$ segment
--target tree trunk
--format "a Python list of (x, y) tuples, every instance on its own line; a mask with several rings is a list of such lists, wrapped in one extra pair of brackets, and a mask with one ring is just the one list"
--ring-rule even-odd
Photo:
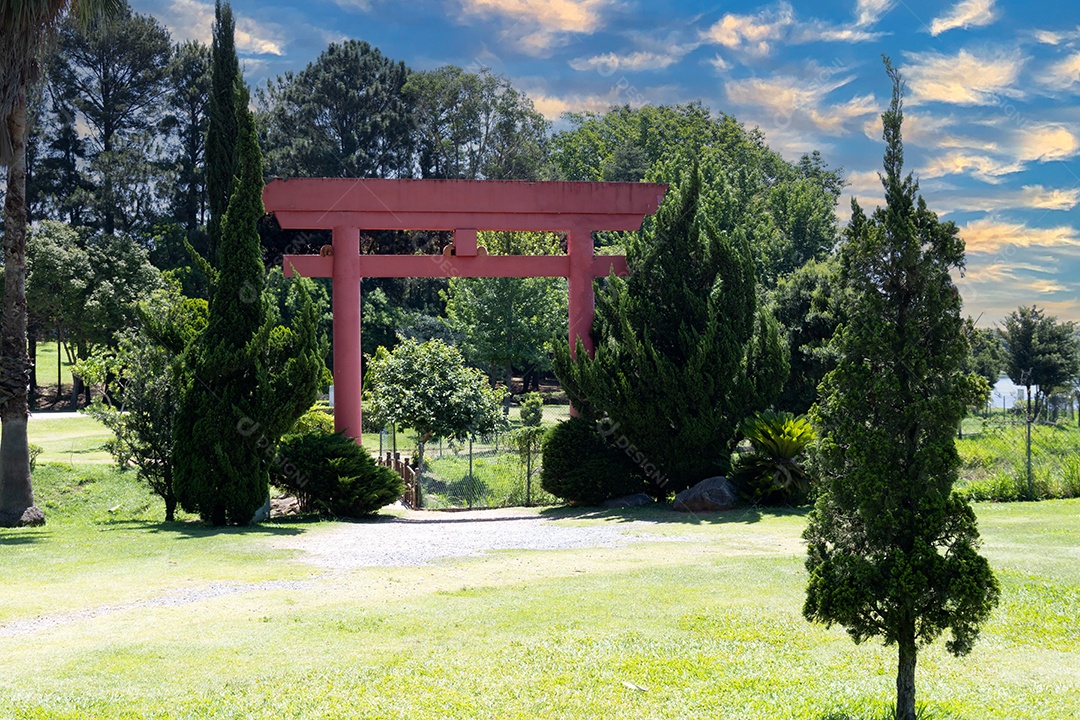
[(165, 522), (173, 522), (175, 519), (175, 512), (177, 505), (177, 501), (175, 497), (166, 497), (165, 500), (166, 507)]
[(908, 636), (901, 638), (898, 642), (899, 656), (897, 678), (897, 689), (896, 720), (916, 720), (915, 703), (915, 674), (917, 655), (917, 648), (914, 637), (914, 630), (902, 634)]
[(0, 130), (8, 133), (12, 143), (13, 156), (7, 175), (4, 246), (5, 266), (2, 317), (0, 329), (0, 481), (0, 526), (36, 525), (44, 523), (44, 514), (34, 504), (31, 479), (27, 427), (28, 415), (29, 359), (27, 355), (27, 320), (25, 288), (26, 265), (25, 250), (27, 228), (25, 191), (26, 174), (26, 89), (23, 85), (19, 90), (5, 128)]

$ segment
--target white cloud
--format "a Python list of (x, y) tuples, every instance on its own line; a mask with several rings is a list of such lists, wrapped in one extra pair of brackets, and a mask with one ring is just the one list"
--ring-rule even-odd
[(527, 54), (540, 56), (548, 53), (552, 48), (564, 44), (569, 34), (588, 34), (599, 30), (603, 24), (602, 12), (613, 0), (546, 0), (542, 3), (531, 0), (460, 0), (464, 14), (485, 17), (499, 16), (507, 20), (507, 28), (499, 40), (513, 40), (518, 48)]
[(967, 253), (995, 253), (1007, 248), (1080, 248), (1080, 235), (1075, 228), (1067, 225), (1047, 228), (1032, 228), (1022, 223), (999, 220), (992, 217), (988, 217), (970, 222), (960, 228), (960, 236), (965, 240)]
[(783, 1), (774, 9), (763, 10), (756, 15), (739, 15), (727, 13), (704, 33), (705, 39), (735, 51), (740, 51), (759, 56), (765, 56), (771, 52), (772, 44), (784, 37), (789, 29), (795, 22), (794, 12), (791, 5)]
[(1058, 45), (1068, 41), (1080, 39), (1080, 26), (1077, 26), (1076, 30), (1072, 31), (1035, 30), (1033, 34), (1037, 41), (1044, 44), (1054, 45)]
[(1016, 51), (1008, 52), (1001, 49), (995, 52), (980, 55), (961, 49), (955, 56), (931, 52), (910, 54), (911, 63), (901, 68), (910, 90), (909, 103), (913, 105), (926, 102), (941, 102), (965, 105), (985, 105), (994, 103), (999, 96), (1019, 97), (1023, 94), (1015, 87), (1025, 59)]
[[(167, 26), (175, 41), (197, 40), (209, 45), (212, 38), (212, 27), (214, 20), (214, 7), (212, 3), (207, 3), (196, 0), (172, 0), (171, 4), (154, 14)], [(235, 22), (235, 41), (238, 52), (243, 53), (274, 55), (283, 55), (286, 35), (277, 25), (260, 23), (251, 18), (234, 12)]]
[(713, 58), (709, 60), (709, 64), (718, 72), (723, 72), (731, 69), (732, 65), (719, 54), (716, 54)]
[(1051, 64), (1046, 73), (1041, 79), (1044, 84), (1055, 89), (1067, 89), (1080, 82), (1080, 52), (1076, 52), (1056, 63)]
[(1025, 127), (1018, 133), (1014, 141), (1016, 158), (1021, 162), (1036, 161), (1044, 162), (1069, 159), (1080, 153), (1080, 138), (1065, 126), (1054, 124), (1045, 124), (1040, 126)]
[(609, 75), (617, 71), (632, 72), (647, 70), (660, 70), (668, 67), (676, 63), (682, 58), (686, 51), (681, 52), (677, 49), (669, 53), (661, 53), (642, 51), (621, 55), (614, 53), (609, 53), (571, 60), (569, 64), (573, 69), (581, 71), (595, 70), (603, 76)]
[(876, 23), (879, 18), (893, 7), (895, 0), (857, 0), (856, 13), (856, 21), (859, 26), (868, 26)]
[(994, 10), (994, 0), (961, 0), (947, 13), (932, 20), (930, 29), (931, 35), (936, 36), (951, 29), (984, 26), (993, 22), (996, 17)]
[(618, 102), (619, 98), (610, 93), (600, 95), (572, 94), (561, 96), (555, 96), (539, 90), (533, 90), (526, 93), (532, 101), (535, 109), (549, 120), (554, 121), (559, 119), (565, 112), (595, 112), (602, 113)]
[(975, 197), (961, 197), (954, 199), (945, 199), (944, 203), (950, 208), (948, 212), (963, 212), (982, 211), (989, 212), (1010, 209), (1032, 209), (1068, 211), (1080, 204), (1080, 188), (1047, 188), (1041, 185), (1024, 186), (1019, 190), (985, 193)]
[(825, 42), (847, 42), (851, 43), (876, 41), (888, 33), (867, 30), (860, 27), (845, 27), (829, 25), (820, 21), (815, 20), (799, 26), (792, 35), (791, 42), (800, 44), (818, 41)]
[(970, 175), (984, 182), (995, 184), (1000, 183), (1002, 176), (1018, 172), (1025, 168), (1022, 163), (956, 150), (933, 158), (918, 173), (921, 178), (933, 178), (951, 175)]
[[(851, 77), (830, 79), (826, 73), (825, 78), (808, 80), (789, 76), (781, 76), (769, 78), (751, 78), (729, 82), (724, 86), (727, 97), (734, 104), (761, 109), (777, 128), (784, 129), (792, 123), (804, 119), (818, 129), (831, 134), (842, 134), (846, 132), (849, 121), (879, 112), (880, 108), (873, 95), (855, 96), (844, 102), (831, 105), (825, 105), (825, 96), (851, 82)], [(764, 123), (764, 129), (768, 130), (769, 123)]]

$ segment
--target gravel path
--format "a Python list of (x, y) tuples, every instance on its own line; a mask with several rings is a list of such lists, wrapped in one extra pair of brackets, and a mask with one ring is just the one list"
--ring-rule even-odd
[(427, 565), (443, 558), (477, 556), (487, 551), (512, 549), (549, 550), (594, 547), (615, 548), (640, 539), (627, 533), (629, 523), (618, 527), (560, 525), (547, 518), (512, 510), (486, 510), (465, 512), (409, 512), (403, 517), (339, 525), (326, 531), (317, 531), (273, 541), (275, 547), (298, 549), (304, 552), (309, 563), (323, 568), (344, 569), (379, 566), (410, 566)]

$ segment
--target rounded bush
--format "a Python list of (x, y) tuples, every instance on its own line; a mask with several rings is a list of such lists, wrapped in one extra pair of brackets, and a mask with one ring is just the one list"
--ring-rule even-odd
[(547, 433), (543, 445), (543, 462), (541, 474), (541, 485), (545, 491), (562, 499), (584, 505), (597, 505), (610, 498), (648, 491), (648, 486), (625, 455), (605, 442), (593, 423), (581, 418), (572, 418), (555, 426)]
[(520, 402), (520, 417), (522, 425), (527, 427), (540, 425), (542, 421), (543, 407), (544, 402), (542, 396), (538, 393), (532, 392), (524, 395)]
[(364, 449), (342, 433), (330, 433), (317, 430), (306, 433), (285, 435), (281, 441), (270, 472), (273, 484), (293, 494), (298, 500), (301, 510), (334, 517), (355, 517), (370, 514), (398, 499), (404, 491), (403, 481), (395, 472), (379, 465)]
[(331, 435), (334, 431), (334, 419), (329, 407), (316, 404), (297, 419), (290, 431), (295, 434), (304, 434), (314, 432), (320, 432)]

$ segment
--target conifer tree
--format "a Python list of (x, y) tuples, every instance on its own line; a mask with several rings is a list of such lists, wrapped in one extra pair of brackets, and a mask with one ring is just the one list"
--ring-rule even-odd
[(209, 210), (208, 232), (209, 240), (209, 263), (214, 267), (218, 267), (222, 230), (222, 220), (233, 193), (234, 178), (237, 174), (238, 109), (247, 107), (248, 94), (241, 76), (234, 38), (234, 20), (230, 3), (218, 0), (215, 6), (215, 21), (212, 40), (212, 66), (209, 120), (206, 143), (206, 180)]
[(603, 432), (620, 445), (632, 444), (657, 495), (684, 489), (709, 476), (727, 473), (742, 419), (767, 407), (776, 398), (787, 376), (787, 359), (774, 318), (757, 306), (754, 261), (745, 229), (737, 218), (737, 191), (721, 159), (707, 152), (702, 162), (674, 162), (660, 171), (675, 180), (654, 222), (629, 243), (627, 257), (631, 272), (628, 280), (612, 277), (597, 297), (597, 314), (594, 326), (595, 356), (590, 359), (581, 345), (571, 360), (568, 346), (557, 346), (554, 367), (561, 383), (582, 415), (602, 422)]
[(214, 524), (246, 524), (266, 499), (268, 490), (268, 462), (273, 459), (273, 445), (314, 401), (323, 366), (316, 333), (317, 316), (306, 287), (302, 287), (302, 308), (289, 328), (271, 325), (264, 290), (265, 278), (256, 224), (264, 213), (261, 197), (263, 183), (261, 159), (253, 117), (247, 108), (238, 108), (238, 175), (236, 187), (222, 223), (220, 263), (205, 333), (186, 350), (184, 389), (177, 420), (173, 453), (176, 494), (183, 508)]
[(883, 116), (886, 145), (883, 182), (887, 205), (867, 217), (856, 202), (840, 255), (845, 318), (833, 341), (838, 364), (826, 377), (811, 416), (819, 432), (818, 465), (821, 494), (807, 526), (809, 584), (803, 612), (807, 620), (843, 625), (857, 643), (875, 636), (898, 648), (896, 719), (915, 720), (915, 672), (918, 646), (932, 641), (948, 628), (952, 635), (945, 647), (955, 655), (967, 654), (999, 597), (998, 584), (986, 560), (977, 553), (979, 537), (973, 508), (953, 490), (960, 462), (953, 439), (976, 384), (960, 370), (967, 351), (960, 298), (949, 272), (963, 267), (964, 245), (953, 222), (941, 223), (927, 207), (911, 175), (903, 176), (902, 115), (903, 81), (886, 58), (886, 67), (893, 84), (892, 103)]

